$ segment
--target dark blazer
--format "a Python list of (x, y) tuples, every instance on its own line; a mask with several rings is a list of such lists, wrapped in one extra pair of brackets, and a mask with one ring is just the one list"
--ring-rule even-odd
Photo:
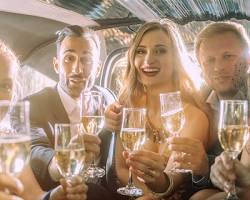
[[(30, 161), (31, 167), (36, 178), (43, 190), (47, 191), (53, 188), (59, 184), (53, 181), (50, 177), (48, 170), (49, 164), (54, 155), (54, 139), (53, 128), (56, 123), (69, 123), (69, 119), (56, 88), (49, 87), (44, 89), (39, 92), (25, 98), (25, 100), (30, 100), (30, 118), (32, 130), (32, 147)], [(106, 132), (108, 131), (104, 131), (98, 136), (102, 139), (101, 147), (101, 151), (100, 166), (106, 166), (106, 159), (108, 155), (110, 141), (113, 135)], [(112, 93), (105, 89), (97, 86), (92, 89), (102, 92), (105, 100), (106, 104), (108, 104), (114, 101), (114, 97)]]

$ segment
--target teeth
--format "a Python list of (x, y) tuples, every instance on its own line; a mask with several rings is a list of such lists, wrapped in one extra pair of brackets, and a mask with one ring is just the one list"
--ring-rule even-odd
[(143, 71), (146, 72), (158, 72), (159, 70), (158, 69), (150, 68), (144, 68)]

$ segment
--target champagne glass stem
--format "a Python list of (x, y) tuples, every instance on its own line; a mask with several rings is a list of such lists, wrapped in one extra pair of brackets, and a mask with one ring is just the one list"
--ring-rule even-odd
[(133, 187), (134, 186), (133, 183), (132, 173), (130, 169), (129, 170), (129, 177), (127, 187)]
[(233, 182), (231, 190), (229, 191), (227, 196), (227, 200), (231, 200), (236, 198), (237, 197), (236, 192), (235, 182), (234, 184)]
[(96, 167), (95, 156), (93, 156), (93, 159), (90, 165), (90, 167), (94, 167), (92, 168)]

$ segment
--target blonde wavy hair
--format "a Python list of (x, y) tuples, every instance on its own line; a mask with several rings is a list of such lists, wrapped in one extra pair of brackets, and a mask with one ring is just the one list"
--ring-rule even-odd
[(135, 36), (129, 48), (128, 55), (128, 63), (124, 77), (123, 86), (120, 91), (119, 97), (119, 101), (124, 104), (128, 106), (133, 106), (135, 102), (136, 97), (139, 97), (145, 94), (144, 87), (141, 82), (137, 79), (138, 73), (136, 67), (134, 65), (135, 53), (144, 35), (148, 32), (158, 30), (165, 32), (172, 42), (174, 62), (173, 82), (176, 90), (181, 90), (182, 98), (190, 102), (195, 102), (193, 98), (192, 93), (196, 91), (196, 89), (193, 82), (184, 69), (184, 65), (192, 67), (193, 65), (189, 57), (180, 35), (177, 30), (177, 27), (171, 22), (166, 20), (162, 22), (150, 22), (146, 23), (140, 27)]
[(4, 43), (4, 41), (0, 40), (0, 58), (2, 57), (6, 59), (11, 62), (16, 69), (16, 74), (14, 78), (13, 76), (14, 81), (12, 97), (12, 102), (17, 102), (20, 97), (22, 96), (22, 92), (20, 84), (18, 80), (18, 73), (20, 69), (20, 64), (18, 59), (14, 52), (13, 52), (9, 46)]

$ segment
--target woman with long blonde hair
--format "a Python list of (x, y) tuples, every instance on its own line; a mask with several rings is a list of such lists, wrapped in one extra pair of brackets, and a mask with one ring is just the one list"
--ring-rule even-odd
[[(175, 164), (178, 168), (178, 162), (174, 162), (180, 155), (173, 153), (166, 148), (165, 142), (160, 142), (161, 138), (165, 131), (161, 122), (160, 103), (159, 93), (166, 93), (180, 91), (184, 109), (184, 113), (186, 121), (183, 128), (180, 133), (181, 138), (190, 138), (201, 141), (201, 144), (206, 147), (208, 135), (208, 120), (206, 116), (196, 105), (198, 94), (194, 83), (187, 73), (189, 69), (193, 71), (193, 67), (181, 38), (174, 24), (170, 22), (149, 22), (140, 27), (129, 48), (128, 57), (128, 64), (124, 79), (124, 83), (119, 96), (119, 101), (113, 104), (108, 107), (105, 114), (106, 120), (106, 126), (109, 130), (119, 132), (121, 124), (121, 113), (123, 107), (143, 107), (147, 109), (147, 115), (146, 130), (148, 137), (142, 149), (134, 152), (130, 155), (124, 151), (120, 138), (118, 136), (116, 141), (115, 170), (119, 181), (123, 184), (127, 184), (128, 174), (128, 168), (132, 169), (133, 179), (136, 185), (144, 190), (145, 196), (150, 196), (158, 198), (168, 196), (176, 196), (176, 191), (179, 191), (179, 187), (189, 180), (185, 174), (176, 174), (169, 171)], [(191, 170), (196, 166), (195, 158), (188, 158), (193, 165), (183, 167)]]

